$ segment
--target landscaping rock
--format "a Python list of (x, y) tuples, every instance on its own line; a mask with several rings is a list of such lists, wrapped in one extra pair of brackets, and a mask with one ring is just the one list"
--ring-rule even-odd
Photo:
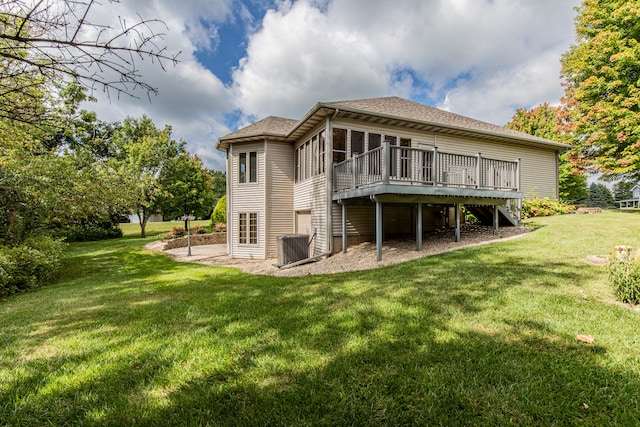
[(586, 257), (586, 261), (591, 264), (601, 266), (606, 266), (608, 262), (607, 258), (595, 255), (590, 255)]

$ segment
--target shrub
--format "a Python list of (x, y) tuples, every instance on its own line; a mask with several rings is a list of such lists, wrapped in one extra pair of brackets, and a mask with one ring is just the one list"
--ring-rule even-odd
[(6, 296), (46, 284), (47, 281), (51, 280), (60, 269), (64, 244), (60, 241), (49, 237), (39, 237), (26, 240), (22, 245), (10, 247), (0, 247), (0, 296)]
[(608, 265), (609, 273), (609, 279), (614, 288), (615, 295), (620, 301), (633, 304), (640, 304), (640, 261), (637, 259), (619, 259), (613, 256)]
[(522, 204), (522, 214), (524, 218), (540, 217), (545, 216), (550, 216), (560, 214), (566, 214), (574, 211), (575, 207), (557, 200), (551, 200), (548, 198), (530, 198), (528, 199), (523, 199)]
[(220, 223), (226, 223), (226, 194), (218, 201), (211, 216), (211, 228), (214, 228), (215, 224)]
[(106, 225), (92, 224), (86, 224), (84, 225), (72, 225), (63, 229), (59, 229), (54, 232), (53, 235), (58, 238), (62, 238), (69, 242), (95, 241), (122, 237), (124, 232), (116, 225), (110, 224)]
[(199, 226), (190, 227), (190, 234), (205, 234), (207, 231), (206, 227), (197, 225)]
[(217, 222), (219, 223), (215, 223), (215, 225), (214, 230), (217, 232), (226, 232), (226, 228), (227, 228), (226, 224), (221, 222)]
[(172, 230), (162, 235), (163, 240), (164, 239), (172, 239), (182, 237), (186, 235), (186, 229), (182, 227), (173, 227)]

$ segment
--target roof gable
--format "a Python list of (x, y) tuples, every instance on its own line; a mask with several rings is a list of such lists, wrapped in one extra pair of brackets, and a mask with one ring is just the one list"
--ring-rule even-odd
[(274, 116), (269, 116), (261, 120), (248, 126), (242, 128), (223, 137), (225, 139), (233, 139), (241, 137), (268, 135), (277, 135), (285, 137), (297, 123), (297, 120), (290, 119)]

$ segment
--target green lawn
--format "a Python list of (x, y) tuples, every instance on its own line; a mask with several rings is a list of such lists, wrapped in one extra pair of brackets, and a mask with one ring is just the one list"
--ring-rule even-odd
[[(5, 425), (408, 425), (640, 425), (640, 312), (615, 302), (604, 269), (584, 262), (587, 254), (606, 255), (616, 243), (640, 247), (640, 212), (607, 212), (601, 215), (572, 215), (534, 220), (537, 231), (521, 239), (467, 249), (372, 271), (288, 279), (249, 275), (230, 269), (176, 263), (163, 256), (141, 250), (147, 240), (128, 238), (105, 242), (72, 244), (68, 249), (62, 278), (48, 287), (0, 301), (0, 424)], [(576, 334), (594, 335), (593, 346), (576, 341)]]
[[(171, 230), (175, 227), (179, 227), (184, 228), (184, 222), (178, 221), (172, 221), (168, 222), (148, 222), (145, 229), (147, 237), (156, 236), (162, 233), (165, 233)], [(123, 232), (124, 237), (140, 237), (140, 223), (124, 223), (119, 225)], [(190, 221), (190, 227), (201, 226), (206, 227), (210, 227), (210, 220)]]

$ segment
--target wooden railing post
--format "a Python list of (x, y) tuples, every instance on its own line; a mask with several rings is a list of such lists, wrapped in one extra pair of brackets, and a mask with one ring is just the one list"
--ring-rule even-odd
[(383, 149), (382, 152), (381, 164), (382, 168), (382, 176), (383, 184), (389, 184), (390, 168), (390, 140), (385, 139), (382, 144)]
[(478, 152), (476, 158), (477, 156), (476, 173), (476, 188), (480, 188), (482, 187), (481, 182), (481, 165), (482, 157), (480, 152)]
[(520, 158), (519, 158), (517, 159), (516, 160), (515, 180), (515, 186), (516, 191), (520, 191)]
[(433, 151), (432, 167), (433, 179), (433, 184), (435, 187), (438, 183), (438, 154), (437, 147), (434, 146)]
[(352, 156), (351, 160), (352, 174), (352, 187), (354, 190), (357, 186), (357, 173), (356, 168), (357, 170), (357, 156)]

